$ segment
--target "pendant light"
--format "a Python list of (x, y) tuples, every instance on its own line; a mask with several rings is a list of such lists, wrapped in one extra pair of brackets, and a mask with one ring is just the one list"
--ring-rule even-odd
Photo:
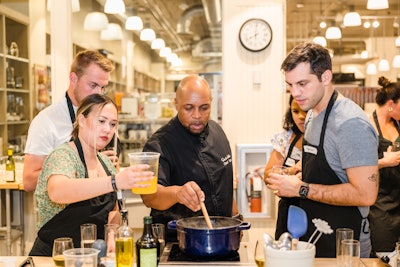
[(100, 31), (106, 29), (107, 29), (108, 23), (108, 19), (106, 15), (104, 13), (100, 12), (90, 12), (85, 16), (84, 23), (84, 30), (91, 31)]
[(394, 59), (393, 57), (392, 67), (395, 68), (400, 68), (400, 55), (395, 55)]
[(375, 63), (369, 63), (367, 66), (366, 74), (367, 73), (369, 75), (376, 75), (377, 73), (377, 69)]
[(160, 57), (166, 57), (172, 53), (171, 48), (167, 47), (163, 47), (165, 48), (161, 48), (159, 54)]
[(125, 23), (125, 29), (135, 31), (139, 31), (143, 29), (143, 23), (140, 17), (138, 16), (132, 16), (128, 17)]
[(327, 40), (325, 39), (326, 38), (320, 35), (319, 35), (315, 37), (314, 37), (312, 41), (313, 42), (322, 46), (325, 47), (327, 46)]
[(343, 21), (343, 25), (346, 26), (350, 27), (353, 26), (357, 26), (361, 25), (361, 18), (359, 14), (360, 13), (355, 12), (355, 10), (354, 5), (350, 5), (349, 8), (349, 12), (345, 14)]
[(368, 0), (367, 3), (367, 9), (373, 10), (386, 9), (389, 7), (388, 0)]
[(335, 22), (333, 21), (330, 27), (326, 30), (325, 37), (327, 39), (341, 39), (342, 37), (341, 31), (340, 28), (335, 26)]
[(154, 49), (160, 49), (164, 47), (165, 47), (165, 44), (164, 40), (160, 38), (157, 38), (153, 40), (151, 44), (151, 48)]
[(122, 40), (122, 30), (120, 25), (115, 23), (109, 23), (107, 29), (101, 31), (101, 35), (100, 39), (103, 40)]
[(150, 28), (150, 24), (148, 22), (145, 26), (145, 28), (141, 31), (140, 36), (140, 40), (145, 41), (153, 41), (156, 37), (154, 30)]
[(120, 14), (125, 13), (125, 5), (123, 0), (106, 0), (104, 7), (104, 12), (110, 14)]

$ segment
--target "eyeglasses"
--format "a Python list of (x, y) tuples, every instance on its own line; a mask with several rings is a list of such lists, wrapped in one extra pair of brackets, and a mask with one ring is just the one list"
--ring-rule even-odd
[(108, 85), (106, 85), (102, 86), (94, 82), (88, 82), (87, 85), (93, 90), (99, 90), (103, 95), (107, 93), (107, 89)]

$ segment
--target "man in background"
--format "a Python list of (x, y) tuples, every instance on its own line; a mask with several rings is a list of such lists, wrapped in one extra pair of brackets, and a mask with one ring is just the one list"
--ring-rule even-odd
[[(76, 111), (79, 104), (86, 96), (97, 93), (104, 93), (110, 78), (110, 74), (114, 69), (112, 62), (100, 53), (92, 50), (85, 50), (76, 55), (72, 64), (69, 77), (70, 84), (64, 98), (41, 111), (32, 121), (29, 128), (25, 150), (23, 177), (24, 190), (30, 192), (35, 190), (38, 178), (44, 161), (51, 151), (63, 143), (68, 142), (71, 137), (71, 133)], [(115, 152), (111, 150), (104, 152), (110, 157), (114, 163), (117, 159)]]
[[(212, 99), (211, 91), (207, 82), (204, 78), (196, 75), (191, 75), (184, 78), (180, 83), (177, 89), (175, 103), (177, 115), (152, 135), (145, 145), (143, 151), (160, 152), (160, 157), (157, 193), (141, 196), (146, 207), (151, 207), (151, 215), (156, 223), (167, 224), (169, 220), (202, 215), (199, 204), (204, 201), (209, 214), (215, 216), (228, 216), (237, 215), (237, 209), (233, 197), (233, 176), (231, 151), (229, 142), (221, 127), (214, 121), (210, 120), (211, 105)], [(176, 231), (166, 231), (166, 242), (176, 241)]]

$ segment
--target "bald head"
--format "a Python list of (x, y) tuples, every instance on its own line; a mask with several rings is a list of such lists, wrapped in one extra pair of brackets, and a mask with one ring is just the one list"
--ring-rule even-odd
[(191, 133), (200, 134), (206, 126), (210, 117), (212, 96), (210, 88), (206, 80), (198, 75), (189, 75), (182, 80), (177, 88), (175, 102), (178, 118), (182, 125), (188, 129)]
[(182, 79), (178, 86), (177, 90), (176, 91), (176, 98), (180, 98), (184, 95), (189, 94), (192, 92), (204, 93), (209, 95), (211, 101), (212, 96), (211, 95), (211, 91), (208, 83), (203, 77), (196, 75), (189, 75)]

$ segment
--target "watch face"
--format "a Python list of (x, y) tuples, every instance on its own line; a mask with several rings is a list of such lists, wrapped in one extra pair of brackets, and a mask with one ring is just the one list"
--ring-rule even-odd
[(243, 47), (250, 51), (257, 52), (266, 49), (269, 45), (272, 39), (272, 30), (269, 24), (265, 20), (261, 19), (250, 19), (243, 23), (240, 29), (239, 34), (239, 40)]

